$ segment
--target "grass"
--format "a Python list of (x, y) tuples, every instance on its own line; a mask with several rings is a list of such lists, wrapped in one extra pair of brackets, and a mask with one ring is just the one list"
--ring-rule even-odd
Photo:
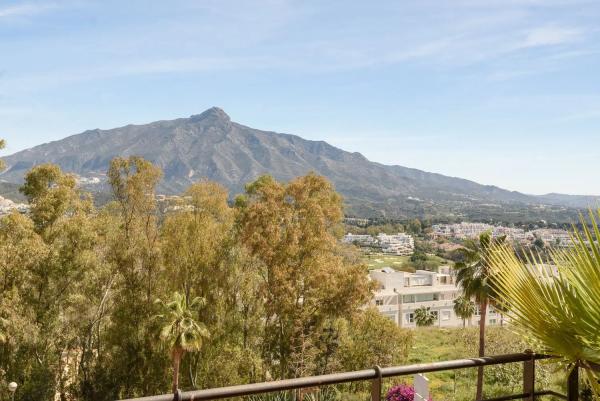
[[(400, 271), (414, 272), (415, 268), (420, 268), (410, 260), (410, 256), (401, 256), (378, 253), (368, 254), (363, 256), (363, 260), (369, 269), (379, 269), (387, 267)], [(453, 265), (453, 262), (435, 255), (427, 254), (427, 263), (436, 266), (445, 265)]]
[[(477, 355), (478, 331), (476, 327), (444, 329), (434, 328), (422, 328), (414, 331), (414, 342), (406, 364), (425, 363), (475, 357)], [(475, 396), (476, 369), (458, 370), (424, 374), (429, 380), (430, 396), (433, 401), (472, 401)], [(520, 393), (522, 389), (522, 363), (511, 364), (486, 367), (484, 394), (487, 398)], [(529, 347), (508, 329), (499, 327), (489, 327), (487, 331), (487, 354), (491, 355), (525, 351)], [(368, 381), (358, 391), (350, 385), (324, 386), (318, 398), (322, 401), (369, 401)], [(537, 362), (536, 367), (537, 389), (542, 390), (551, 389), (564, 394), (566, 373), (562, 371), (557, 372), (555, 364)], [(245, 399), (249, 401), (286, 401), (295, 399), (291, 391), (279, 394), (274, 394)], [(401, 383), (412, 384), (413, 377), (397, 377), (384, 380), (383, 396), (391, 386)], [(555, 398), (546, 396), (543, 401)]]
[(367, 265), (369, 269), (380, 269), (384, 267), (390, 267), (399, 270), (405, 264), (410, 261), (410, 256), (404, 256), (388, 255), (379, 253), (377, 254), (365, 255), (363, 259)]
[[(478, 330), (475, 326), (467, 329), (457, 328), (450, 329), (428, 328), (416, 329), (415, 338), (407, 364), (425, 363), (475, 357), (477, 354)], [(465, 369), (428, 374), (426, 374), (430, 384), (430, 395), (434, 401), (463, 401), (475, 399), (476, 369)], [(491, 397), (519, 393), (522, 389), (522, 363), (485, 367), (485, 384), (484, 391), (487, 397)], [(487, 331), (487, 340), (486, 353), (490, 355), (521, 352), (530, 347), (507, 328), (495, 327), (489, 327)], [(536, 371), (537, 389), (550, 389), (564, 393), (564, 381), (566, 377), (566, 373), (562, 371), (557, 372), (556, 364), (544, 363), (538, 363)], [(412, 382), (412, 378), (398, 378), (387, 380), (387, 386), (403, 382)]]

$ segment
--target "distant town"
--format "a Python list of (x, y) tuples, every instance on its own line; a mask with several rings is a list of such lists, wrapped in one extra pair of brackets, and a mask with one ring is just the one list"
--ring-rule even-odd
[(438, 224), (432, 226), (432, 235), (435, 237), (452, 238), (461, 240), (478, 238), (478, 236), (487, 231), (491, 232), (493, 237), (497, 237), (506, 236), (506, 238), (522, 245), (527, 245), (532, 243), (537, 239), (541, 239), (545, 244), (558, 247), (567, 247), (571, 242), (571, 237), (569, 232), (561, 229), (541, 228), (529, 231), (519, 228), (500, 226), (495, 226), (483, 223), (473, 223), (464, 222), (456, 224), (450, 224), (446, 225)]
[[(473, 318), (466, 320), (457, 315), (454, 308), (455, 302), (463, 293), (456, 281), (454, 263), (460, 259), (459, 250), (465, 246), (466, 241), (476, 241), (484, 233), (490, 233), (491, 237), (497, 239), (502, 237), (516, 245), (526, 248), (534, 247), (543, 248), (561, 248), (570, 246), (572, 242), (570, 233), (564, 229), (539, 227), (530, 229), (476, 222), (463, 222), (451, 224), (436, 224), (426, 227), (418, 226), (417, 232), (373, 233), (373, 229), (390, 229), (395, 226), (376, 225), (368, 230), (372, 222), (367, 219), (346, 218), (347, 227), (358, 227), (360, 231), (372, 231), (368, 233), (347, 233), (342, 239), (342, 243), (355, 245), (363, 253), (369, 272), (369, 279), (377, 284), (373, 298), (370, 304), (378, 309), (380, 313), (401, 327), (414, 328), (418, 326), (415, 317), (415, 311), (420, 308), (427, 308), (433, 316), (433, 325), (441, 327), (455, 327), (478, 324), (481, 315), (478, 306), (474, 309)], [(492, 306), (488, 306), (486, 317), (486, 325), (503, 325), (508, 320)], [(411, 223), (404, 227), (410, 229)]]

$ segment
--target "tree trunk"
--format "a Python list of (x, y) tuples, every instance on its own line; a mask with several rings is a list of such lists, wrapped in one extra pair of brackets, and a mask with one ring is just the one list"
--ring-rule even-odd
[[(480, 330), (479, 335), (479, 357), (485, 356), (485, 329), (488, 301), (489, 300), (485, 299), (480, 302), (480, 319), (479, 326)], [(478, 369), (477, 384), (476, 401), (482, 400), (483, 396), (483, 378), (484, 370), (483, 366), (479, 366)]]
[(466, 326), (466, 319), (463, 318), (462, 321), (463, 319), (463, 328), (467, 327)]
[(173, 379), (172, 390), (173, 394), (177, 394), (179, 387), (179, 374), (180, 364), (183, 353), (183, 351), (179, 350), (174, 350), (172, 355), (173, 371)]

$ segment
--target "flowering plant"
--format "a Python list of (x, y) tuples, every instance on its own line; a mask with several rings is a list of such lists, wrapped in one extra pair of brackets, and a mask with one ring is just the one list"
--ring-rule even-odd
[(394, 386), (389, 389), (386, 395), (386, 401), (413, 401), (415, 393), (414, 387), (407, 384), (402, 383)]

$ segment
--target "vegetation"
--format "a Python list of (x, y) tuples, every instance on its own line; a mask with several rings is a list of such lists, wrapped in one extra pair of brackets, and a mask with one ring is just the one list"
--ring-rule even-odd
[(453, 309), (456, 315), (463, 320), (463, 327), (467, 326), (466, 325), (466, 321), (471, 319), (475, 312), (475, 303), (469, 298), (463, 295), (456, 298), (454, 301)]
[(453, 263), (448, 260), (435, 255), (425, 254), (421, 254), (416, 258), (409, 256), (401, 256), (378, 253), (376, 254), (368, 254), (363, 257), (364, 262), (369, 269), (380, 269), (384, 267), (390, 267), (398, 271), (415, 272), (417, 269), (422, 270), (437, 271), (441, 265), (452, 265)]
[(182, 198), (167, 205), (164, 215), (157, 207), (155, 189), (162, 171), (141, 158), (113, 159), (108, 174), (113, 201), (97, 210), (91, 197), (77, 187), (74, 178), (53, 165), (36, 166), (27, 175), (22, 190), (32, 207), (29, 215), (14, 213), (0, 219), (0, 386), (14, 380), (20, 384), (14, 399), (109, 400), (162, 393), (173, 390), (211, 387), (364, 368), (376, 364), (400, 364), (406, 360), (413, 336), (374, 311), (362, 309), (372, 292), (359, 256), (339, 242), (342, 201), (329, 182), (313, 173), (284, 184), (265, 176), (248, 185), (245, 194), (229, 205), (227, 190), (215, 183), (206, 181), (193, 184)]
[(511, 318), (511, 324), (524, 337), (536, 344), (537, 349), (562, 357), (564, 363), (569, 369), (578, 364), (585, 370), (587, 382), (597, 397), (600, 396), (599, 374), (596, 368), (600, 362), (600, 246), (600, 228), (596, 220), (600, 212), (595, 213), (590, 210), (591, 229), (582, 217), (583, 232), (575, 231), (573, 235), (573, 248), (552, 251), (551, 260), (556, 267), (556, 271), (544, 264), (532, 252), (524, 262), (517, 257), (512, 249), (500, 245), (488, 256), (496, 277), (498, 297), (506, 307)]
[(432, 313), (429, 307), (418, 307), (414, 312), (414, 318), (415, 324), (419, 327), (424, 327), (431, 326), (434, 324), (437, 317), (434, 313)]
[(161, 339), (168, 345), (173, 363), (173, 384), (172, 389), (173, 393), (177, 392), (179, 388), (179, 371), (181, 359), (186, 352), (195, 352), (201, 349), (203, 339), (209, 337), (209, 333), (204, 324), (198, 321), (196, 310), (205, 305), (205, 299), (197, 297), (188, 302), (187, 298), (175, 291), (172, 301), (165, 303), (158, 298), (157, 303), (163, 303), (166, 314), (156, 316), (165, 323), (160, 332)]
[[(505, 237), (493, 239), (490, 232), (485, 232), (480, 235), (478, 242), (469, 240), (465, 242), (465, 246), (459, 250), (464, 256), (464, 262), (460, 262), (455, 265), (457, 272), (457, 283), (462, 287), (464, 297), (470, 299), (474, 298), (478, 303), (480, 314), (479, 329), (480, 333), (479, 338), (479, 351), (478, 355), (481, 357), (485, 355), (485, 333), (487, 309), (491, 301), (493, 303), (493, 280), (491, 268), (488, 262), (488, 256), (495, 245), (504, 243)], [(483, 373), (484, 369), (482, 365), (478, 369), (478, 373), (476, 395), (476, 400), (481, 400), (483, 393)]]
[[(442, 329), (432, 327), (419, 329), (409, 356), (409, 363), (424, 363), (466, 358), (470, 358), (477, 354), (479, 343), (479, 330), (475, 327)], [(473, 401), (473, 388), (477, 378), (477, 368), (425, 374), (429, 381), (430, 395), (434, 400), (461, 401)], [(487, 366), (484, 378), (484, 393), (486, 398), (502, 396), (518, 393), (522, 390), (522, 363)], [(490, 326), (486, 331), (486, 355), (495, 355), (519, 352), (532, 348), (533, 344), (514, 335), (511, 329), (497, 326)], [(536, 388), (553, 390), (565, 394), (565, 372), (556, 372), (557, 364), (553, 361), (536, 363)], [(408, 380), (407, 384), (411, 383), (410, 378), (391, 378), (386, 380), (386, 387), (388, 388)]]
[(414, 401), (415, 392), (414, 387), (403, 383), (402, 384), (396, 385), (390, 388), (387, 392), (385, 398), (386, 401)]

